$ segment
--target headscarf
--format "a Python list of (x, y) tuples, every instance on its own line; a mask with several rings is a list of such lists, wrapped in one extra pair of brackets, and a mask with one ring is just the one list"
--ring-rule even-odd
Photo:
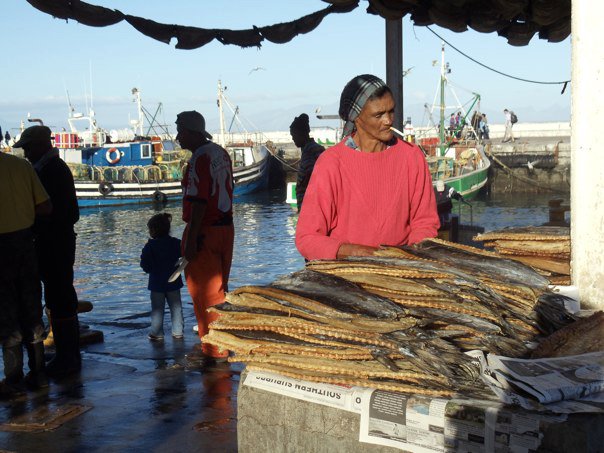
[(354, 130), (354, 122), (360, 113), (366, 102), (376, 90), (387, 85), (379, 78), (369, 74), (363, 74), (355, 77), (347, 83), (341, 95), (339, 111), (339, 116), (345, 123), (343, 130), (343, 136), (350, 135)]
[(309, 121), (309, 117), (307, 114), (303, 113), (302, 114), (294, 119), (290, 126), (290, 129), (298, 130), (299, 131), (309, 133), (310, 131)]

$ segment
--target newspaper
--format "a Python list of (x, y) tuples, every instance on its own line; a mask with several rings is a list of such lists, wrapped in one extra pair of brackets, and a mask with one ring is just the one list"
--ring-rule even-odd
[[(545, 428), (551, 424), (565, 421), (568, 413), (585, 412), (604, 412), (604, 352), (600, 352), (567, 357), (531, 360), (513, 359), (471, 350), (468, 354), (474, 358), (483, 378), (500, 399), (493, 401), (455, 399), (448, 400), (406, 395), (376, 390), (364, 398), (361, 412), (360, 441), (397, 448), (416, 453), (460, 451), (477, 452), (526, 452), (538, 450)], [(540, 412), (528, 412), (507, 405), (518, 406)]]
[(545, 428), (553, 423), (561, 423), (568, 419), (566, 415), (546, 415), (538, 413), (530, 413), (512, 408), (507, 408), (496, 401), (486, 401), (454, 399), (450, 400), (417, 396), (411, 396), (378, 390), (374, 390), (368, 397), (364, 398), (360, 424), (360, 441), (380, 445), (393, 447), (415, 453), (426, 453), (459, 451), (476, 452), (527, 452), (537, 450), (541, 442)]
[(604, 351), (566, 357), (538, 359), (515, 359), (489, 354), (486, 357), (482, 351), (471, 351), (466, 354), (474, 358), (480, 366), (482, 378), (502, 401), (508, 404), (519, 405), (526, 409), (539, 410), (548, 410), (559, 413), (588, 412), (604, 412)]
[(306, 401), (356, 413), (360, 413), (363, 399), (372, 390), (366, 388), (360, 387), (319, 383), (311, 382), (287, 377), (276, 373), (253, 371), (249, 371), (244, 381), (244, 385)]

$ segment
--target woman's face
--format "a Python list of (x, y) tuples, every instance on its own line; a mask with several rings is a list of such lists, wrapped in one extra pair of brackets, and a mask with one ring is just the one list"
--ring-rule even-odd
[(358, 132), (380, 141), (384, 142), (388, 142), (393, 138), (393, 133), (390, 129), (393, 123), (394, 115), (395, 103), (391, 94), (387, 92), (380, 98), (367, 101), (363, 107), (359, 115), (355, 121), (355, 125)]

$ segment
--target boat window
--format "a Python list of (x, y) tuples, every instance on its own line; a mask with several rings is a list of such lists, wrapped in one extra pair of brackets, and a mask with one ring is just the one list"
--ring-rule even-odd
[(238, 167), (245, 166), (244, 153), (244, 149), (242, 148), (232, 148), (228, 150), (232, 161), (233, 167)]
[(174, 151), (176, 148), (174, 141), (170, 140), (163, 140), (162, 142), (164, 151)]
[(151, 144), (141, 144), (141, 158), (151, 158), (152, 156), (152, 148)]

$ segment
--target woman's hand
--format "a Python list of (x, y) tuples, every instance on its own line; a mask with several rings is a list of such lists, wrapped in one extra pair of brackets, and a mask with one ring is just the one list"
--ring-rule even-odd
[(341, 259), (346, 258), (352, 256), (372, 256), (378, 249), (377, 247), (365, 246), (367, 245), (353, 244), (345, 243), (340, 246), (337, 253), (337, 259)]

